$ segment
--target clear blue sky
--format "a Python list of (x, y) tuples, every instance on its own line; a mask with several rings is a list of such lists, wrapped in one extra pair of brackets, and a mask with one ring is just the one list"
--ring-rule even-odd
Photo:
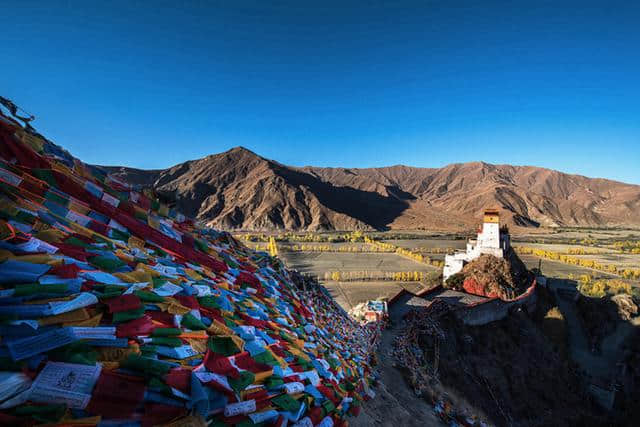
[(481, 160), (493, 163), (528, 164), (640, 184), (640, 3), (636, 1), (425, 1), (240, 1), (8, 1), (2, 3), (0, 93), (37, 116), (35, 128), (82, 159), (90, 163), (158, 168), (243, 145), (264, 156), (291, 165), (365, 167), (398, 164), (432, 167), (458, 162)]

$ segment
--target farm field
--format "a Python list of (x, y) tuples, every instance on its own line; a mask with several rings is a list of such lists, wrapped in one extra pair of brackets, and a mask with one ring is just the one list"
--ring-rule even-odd
[(304, 273), (316, 275), (322, 279), (325, 272), (330, 271), (404, 271), (435, 272), (439, 270), (434, 267), (426, 264), (415, 262), (411, 260), (392, 253), (351, 253), (329, 252), (289, 252), (282, 251), (280, 255), (288, 266)]
[(614, 265), (619, 268), (640, 268), (640, 254), (608, 253), (610, 254), (586, 255), (582, 255), (578, 256), (582, 259), (594, 260), (604, 264), (609, 264)]
[(389, 243), (402, 248), (415, 250), (419, 252), (431, 249), (448, 249), (446, 248), (463, 249), (466, 247), (466, 240), (440, 239), (413, 239), (401, 240), (385, 239), (384, 242)]
[(540, 258), (533, 255), (523, 254), (518, 255), (529, 269), (536, 268), (538, 267), (539, 260), (542, 260), (542, 272), (546, 277), (566, 279), (571, 275), (575, 277), (586, 274), (598, 279), (610, 279), (617, 278), (618, 276), (600, 271), (574, 265), (568, 264), (558, 261)]
[(296, 247), (300, 248), (305, 247), (317, 247), (328, 248), (336, 251), (345, 250), (345, 251), (349, 248), (368, 249), (370, 248), (370, 245), (363, 242), (341, 242), (337, 243), (331, 242), (288, 242), (284, 243), (278, 243), (279, 249), (283, 251), (292, 249), (292, 248)]
[[(618, 252), (611, 248), (606, 248), (595, 246), (580, 245), (554, 244), (514, 243), (515, 248), (520, 247), (524, 249), (537, 249), (558, 254), (569, 254), (569, 257), (582, 261), (593, 261), (602, 266), (613, 266), (618, 270), (616, 274), (612, 273), (605, 268), (593, 269), (583, 265), (581, 266), (539, 257), (533, 254), (520, 253), (519, 255), (529, 268), (536, 267), (538, 260), (542, 258), (542, 270), (545, 275), (551, 277), (565, 278), (570, 274), (575, 277), (581, 275), (589, 275), (594, 279), (626, 278), (637, 284), (638, 280), (622, 274), (623, 270), (631, 271), (640, 269), (640, 254), (635, 254)], [(570, 253), (570, 251), (575, 249), (591, 253)], [(601, 253), (593, 253), (595, 251)]]
[(594, 246), (582, 245), (576, 244), (554, 243), (532, 243), (515, 241), (511, 243), (515, 248), (520, 247), (534, 248), (537, 249), (548, 250), (561, 253), (566, 253), (572, 250), (582, 250), (591, 252), (596, 251), (604, 253), (611, 252), (614, 250), (609, 248)]
[(581, 240), (587, 238), (592, 238), (598, 240), (616, 240), (630, 238), (640, 239), (640, 229), (593, 229), (585, 228), (583, 229), (565, 229), (553, 230), (549, 229), (548, 231), (544, 230), (540, 233), (531, 233), (527, 232), (516, 235), (516, 239), (530, 239), (559, 240), (570, 239)]
[[(414, 271), (435, 274), (440, 273), (440, 269), (390, 252), (349, 252), (350, 249), (365, 250), (371, 246), (362, 242), (278, 242), (279, 254), (289, 267), (318, 277), (341, 305), (347, 310), (354, 305), (368, 300), (383, 297), (390, 298), (404, 288), (414, 291), (420, 290), (423, 286), (418, 282), (382, 281), (376, 279), (347, 281), (325, 280), (325, 272), (358, 272), (362, 271), (391, 272)], [(640, 268), (640, 255), (616, 253), (610, 248), (590, 245), (567, 243), (567, 237), (576, 238), (585, 238), (589, 235), (599, 240), (597, 244), (605, 244), (605, 239), (617, 239), (629, 235), (627, 231), (606, 230), (599, 234), (592, 230), (563, 232), (544, 236), (546, 243), (536, 243), (522, 242), (516, 235), (513, 245), (562, 253), (579, 250), (603, 252), (601, 254), (571, 255), (577, 258), (594, 260), (601, 264), (614, 265), (619, 268)], [(433, 260), (444, 260), (444, 253), (430, 253), (431, 249), (453, 248), (457, 250), (464, 250), (467, 240), (455, 239), (450, 236), (426, 236), (419, 238), (385, 238), (385, 234), (377, 232), (377, 236), (383, 242), (418, 253), (422, 253)], [(583, 275), (588, 275), (595, 279), (615, 279), (620, 277), (614, 274), (543, 258), (528, 254), (521, 254), (520, 257), (529, 269), (536, 268), (542, 260), (542, 273), (548, 277), (565, 279), (571, 277), (577, 278)], [(329, 248), (332, 252), (301, 250), (302, 246)], [(557, 240), (546, 238), (560, 236)], [(297, 246), (297, 250), (292, 251), (293, 245)]]
[(361, 302), (384, 297), (389, 298), (394, 296), (404, 288), (414, 293), (424, 288), (419, 282), (377, 281), (351, 281), (347, 282), (323, 280), (325, 271), (415, 271), (429, 273), (438, 273), (438, 269), (427, 264), (419, 263), (392, 253), (352, 253), (330, 252), (291, 252), (281, 251), (279, 256), (284, 260), (288, 267), (296, 269), (301, 272), (318, 276), (321, 281), (340, 305), (346, 310)]

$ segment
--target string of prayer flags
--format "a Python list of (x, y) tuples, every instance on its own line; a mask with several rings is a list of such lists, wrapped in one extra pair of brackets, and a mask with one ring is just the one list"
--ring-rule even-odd
[(361, 325), (349, 317), (322, 286), (286, 268), (281, 261), (264, 252), (252, 251), (227, 233), (202, 226), (178, 212), (174, 206), (160, 202), (152, 189), (127, 184), (99, 166), (86, 165), (0, 109), (0, 425), (56, 424), (60, 425), (193, 426), (215, 425), (327, 426), (346, 417), (367, 395), (372, 374), (372, 357), (381, 330), (378, 324)]

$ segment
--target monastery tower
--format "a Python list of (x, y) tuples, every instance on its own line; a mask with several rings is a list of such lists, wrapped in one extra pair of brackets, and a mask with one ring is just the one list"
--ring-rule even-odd
[(448, 277), (462, 270), (465, 264), (475, 259), (483, 254), (487, 254), (502, 258), (506, 252), (510, 247), (510, 237), (506, 227), (500, 228), (499, 211), (496, 209), (485, 209), (483, 217), (483, 222), (481, 230), (477, 233), (477, 239), (468, 240), (466, 251), (445, 256), (445, 264), (443, 272), (443, 280), (446, 281)]

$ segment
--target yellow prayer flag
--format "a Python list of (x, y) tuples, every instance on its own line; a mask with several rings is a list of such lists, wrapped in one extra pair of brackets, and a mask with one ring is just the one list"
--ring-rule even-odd
[(74, 310), (69, 312), (63, 313), (57, 315), (44, 317), (39, 319), (38, 323), (42, 326), (57, 324), (61, 323), (80, 322), (90, 319), (90, 316), (88, 312), (85, 308), (80, 308), (82, 309)]
[(70, 326), (93, 327), (97, 327), (100, 323), (101, 319), (103, 315), (104, 314), (100, 313), (96, 315), (85, 320), (77, 321), (73, 321), (64, 323), (63, 326)]

